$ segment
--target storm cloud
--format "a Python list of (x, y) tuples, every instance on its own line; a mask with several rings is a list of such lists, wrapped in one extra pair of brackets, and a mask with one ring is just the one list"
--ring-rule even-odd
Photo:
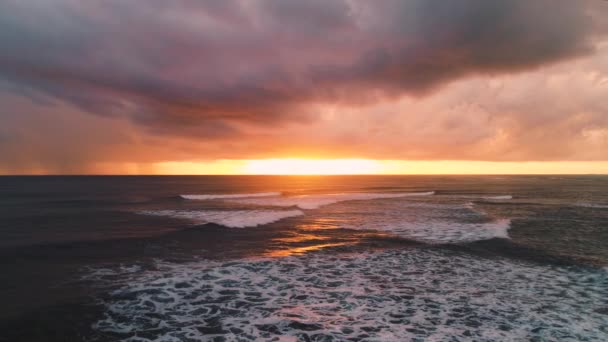
[[(404, 118), (403, 106), (382, 111), (385, 123), (399, 118), (420, 124), (420, 132), (433, 130), (420, 121), (421, 115), (442, 117), (443, 108), (432, 114), (423, 102), (448, 103), (440, 98), (453, 85), (471, 79), (502, 77), (531, 73), (566, 62), (595, 58), (606, 38), (607, 5), (601, 1), (537, 0), (490, 1), (486, 0), (396, 0), (366, 1), (352, 0), (168, 1), (148, 0), (144, 1), (6, 0), (0, 4), (0, 92), (26, 98), (35, 106), (66, 107), (101, 117), (125, 121), (150, 137), (173, 137), (187, 140), (190, 146), (209, 143), (221, 146), (225, 139), (246, 139), (255, 147), (234, 150), (234, 157), (331, 149), (353, 155), (346, 147), (370, 132), (345, 132), (351, 112), (360, 116), (373, 115), (387, 103), (411, 103)], [(471, 139), (478, 143), (500, 131), (527, 130), (527, 115), (547, 117), (541, 103), (521, 100), (524, 111), (491, 104), (495, 114), (466, 112), (463, 118), (442, 119), (441, 128), (455, 134), (444, 144), (459, 144)], [(380, 140), (364, 154), (368, 157), (397, 158), (445, 158), (449, 150), (438, 154), (442, 146), (404, 145), (397, 139), (388, 143)], [(480, 115), (493, 116), (492, 130), (465, 138), (459, 130), (469, 121), (476, 122)], [(580, 130), (603, 132), (605, 105), (589, 114), (591, 123)], [(573, 156), (553, 156), (540, 151), (512, 155), (511, 159), (569, 159)], [(333, 127), (325, 127), (324, 109), (339, 108), (345, 113)], [(277, 151), (276, 144), (284, 139), (271, 131), (280, 127), (289, 132), (288, 151)], [(300, 131), (322, 126), (316, 149)], [(496, 159), (483, 153), (455, 154), (451, 158)], [(3, 107), (4, 120), (27, 109)], [(572, 113), (562, 106), (555, 111), (562, 119)], [(0, 144), (6, 144), (8, 134), (3, 132)], [(210, 159), (224, 154), (211, 150)]]

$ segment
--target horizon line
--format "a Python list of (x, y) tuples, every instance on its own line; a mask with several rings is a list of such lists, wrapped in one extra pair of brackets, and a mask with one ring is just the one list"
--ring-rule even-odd
[(0, 174), (0, 177), (55, 177), (70, 176), (85, 177), (89, 176), (94, 177), (106, 176), (113, 177), (119, 177), (160, 176), (164, 177), (181, 176), (608, 176), (608, 173), (523, 173), (507, 173), (503, 174), (497, 173), (488, 173), (484, 174), (478, 173), (447, 173), (443, 174), (433, 173), (406, 173), (384, 174), (380, 173), (376, 174), (371, 173), (351, 174), (238, 174), (233, 174)]

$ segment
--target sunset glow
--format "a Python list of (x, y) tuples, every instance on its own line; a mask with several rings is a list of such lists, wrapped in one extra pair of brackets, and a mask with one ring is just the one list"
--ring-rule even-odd
[[(228, 175), (234, 174), (239, 175), (330, 175), (381, 174), (388, 175), (411, 174), (557, 174), (608, 174), (608, 162), (494, 162), (449, 160), (441, 161), (420, 161), (353, 159), (321, 159), (285, 158), (283, 159), (236, 160), (224, 160), (204, 162), (176, 162), (155, 164), (152, 168), (144, 169), (143, 173), (150, 174), (203, 175), (203, 174)], [(121, 169), (123, 174), (142, 174), (142, 168), (132, 167)]]
[[(305, 1), (187, 1), (177, 4), (140, 1), (110, 1), (94, 6), (59, 0), (55, 3), (10, 0), (0, 3), (0, 45), (4, 54), (0, 59), (0, 175), (97, 174), (425, 174), (606, 173), (608, 142), (608, 2), (564, 0), (464, 1), (417, 0), (372, 2), (359, 0)], [(546, 8), (556, 8), (559, 20)]]
[(5, 261), (0, 292), (0, 341), (297, 341), (484, 341), (553, 340), (608, 341), (608, 308), (605, 271), (608, 260), (608, 0), (102, 0), (0, 0), (0, 253)]
[(383, 171), (382, 163), (373, 160), (357, 159), (314, 160), (310, 159), (269, 159), (265, 160), (256, 160), (248, 161), (241, 172), (247, 174), (270, 175), (278, 175), (282, 174), (289, 175), (330, 175), (363, 174), (377, 174)]

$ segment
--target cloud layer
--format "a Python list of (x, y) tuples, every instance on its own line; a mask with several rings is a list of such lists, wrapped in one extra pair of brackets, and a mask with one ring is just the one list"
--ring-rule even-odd
[[(93, 131), (84, 121), (100, 120), (129, 134), (99, 133), (75, 153), (61, 157), (77, 165), (88, 152), (108, 149), (100, 146), (112, 141), (143, 152), (146, 147), (137, 147), (138, 141), (172, 147), (154, 157), (142, 152), (132, 158), (143, 161), (203, 158), (253, 158), (294, 154), (388, 158), (507, 160), (608, 160), (599, 149), (607, 147), (607, 101), (600, 94), (606, 90), (608, 5), (600, 1), (540, 0), (487, 1), (483, 0), (388, 0), (377, 2), (352, 0), (316, 1), (281, 0), (271, 1), (90, 1), (62, 0), (54, 2), (6, 0), (0, 6), (0, 94), (5, 99), (0, 132), (0, 154), (17, 156), (33, 139), (59, 146), (56, 135), (36, 131), (39, 123), (25, 124), (22, 117), (43, 111), (74, 126)], [(108, 150), (106, 159), (123, 159), (118, 152)], [(553, 141), (553, 132), (559, 132), (562, 141)], [(589, 145), (583, 155), (576, 149)], [(83, 119), (81, 114), (92, 115), (97, 118)], [(550, 147), (557, 142), (564, 148)]]

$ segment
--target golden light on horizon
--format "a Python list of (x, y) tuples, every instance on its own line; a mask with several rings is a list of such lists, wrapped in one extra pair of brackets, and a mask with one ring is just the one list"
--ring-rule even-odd
[(383, 168), (382, 164), (378, 161), (365, 159), (310, 159), (289, 158), (285, 159), (275, 159), (251, 160), (247, 162), (241, 171), (245, 174), (262, 175), (337, 175), (360, 174), (374, 174), (381, 173)]
[[(131, 165), (127, 168), (122, 167), (118, 173), (133, 174), (195, 175), (307, 175), (406, 174), (608, 174), (608, 162), (576, 162), (501, 162), (442, 160), (435, 161), (403, 160), (342, 159), (271, 158), (273, 159), (241, 160), (219, 160), (184, 162), (165, 162), (147, 166), (137, 165)], [(110, 173), (113, 169), (108, 165), (100, 173)]]

